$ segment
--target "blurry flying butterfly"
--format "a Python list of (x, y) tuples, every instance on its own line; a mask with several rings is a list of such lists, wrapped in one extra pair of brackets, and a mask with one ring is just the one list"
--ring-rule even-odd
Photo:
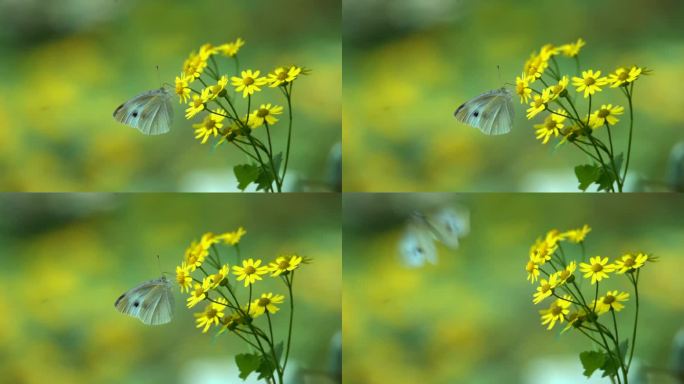
[(169, 132), (171, 124), (173, 120), (172, 95), (166, 88), (163, 87), (140, 94), (116, 108), (113, 115), (116, 120), (131, 127), (135, 128), (145, 135), (159, 135)]
[(469, 101), (459, 106), (454, 113), (457, 120), (472, 127), (478, 128), (482, 132), (487, 135), (501, 135), (510, 132), (514, 116), (514, 112), (511, 92), (503, 86), (502, 88), (490, 91), (480, 95)]
[(470, 229), (469, 216), (468, 211), (463, 209), (445, 208), (429, 215), (418, 212), (413, 213), (407, 224), (405, 232), (399, 244), (400, 257), (407, 267), (419, 267), (428, 263), (437, 265), (437, 249), (434, 241), (438, 241), (452, 249), (456, 249), (459, 244), (459, 239), (467, 235)]
[(159, 325), (168, 323), (172, 320), (174, 312), (174, 298), (172, 292), (172, 284), (164, 275), (161, 278), (148, 281), (141, 284), (131, 289), (120, 296), (115, 302), (115, 306), (118, 311), (124, 314), (137, 318), (147, 325)]

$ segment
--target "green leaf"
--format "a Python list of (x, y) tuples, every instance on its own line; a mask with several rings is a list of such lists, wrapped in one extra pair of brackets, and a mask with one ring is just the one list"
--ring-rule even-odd
[(272, 175), (272, 171), (269, 165), (265, 165), (264, 167), (259, 167), (258, 172), (259, 170), (258, 176), (255, 181), (257, 185), (257, 190), (265, 190), (272, 186), (274, 179)]
[(280, 168), (282, 161), (282, 156), (283, 158), (282, 152), (280, 152), (273, 157), (273, 164), (276, 174), (279, 174)]
[(237, 180), (238, 180), (238, 188), (243, 191), (249, 184), (256, 181), (259, 176), (260, 170), (259, 166), (252, 164), (242, 164), (234, 166), (233, 170)]
[(579, 182), (578, 188), (584, 192), (590, 185), (598, 180), (601, 175), (601, 170), (599, 166), (595, 165), (580, 165), (575, 167), (575, 173), (577, 178)]
[(272, 350), (267, 356), (261, 358), (261, 362), (259, 367), (257, 371), (259, 372), (259, 379), (271, 377), (276, 368), (276, 367), (279, 362), (282, 355), (283, 349), (283, 343), (281, 342), (276, 345), (274, 350), (277, 360), (277, 361), (273, 359), (273, 354)]
[(601, 369), (604, 365), (606, 361), (606, 355), (604, 352), (596, 351), (586, 351), (581, 353), (580, 353), (579, 357), (584, 368), (584, 374), (588, 379), (597, 369)]
[(257, 354), (239, 354), (235, 356), (235, 361), (240, 371), (239, 377), (244, 380), (253, 372), (257, 371), (260, 367), (261, 363), (261, 356)]

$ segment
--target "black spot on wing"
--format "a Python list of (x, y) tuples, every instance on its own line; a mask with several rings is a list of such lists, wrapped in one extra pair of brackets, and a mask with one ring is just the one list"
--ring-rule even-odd
[(477, 110), (473, 112), (473, 116), (478, 117), (480, 113), (479, 114), (479, 110), (478, 112)]
[(135, 110), (132, 114), (133, 117), (137, 117), (138, 116), (138, 112), (136, 111)]

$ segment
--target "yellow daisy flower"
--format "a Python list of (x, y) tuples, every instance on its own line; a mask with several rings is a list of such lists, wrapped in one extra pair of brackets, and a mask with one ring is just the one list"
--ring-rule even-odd
[(615, 261), (615, 266), (618, 274), (622, 274), (635, 271), (643, 266), (649, 258), (647, 254), (641, 253), (635, 254), (627, 254), (623, 255), (620, 259)]
[(233, 246), (239, 243), (241, 237), (245, 235), (246, 231), (243, 227), (239, 227), (236, 231), (232, 232), (227, 232), (220, 235), (217, 237), (221, 240), (226, 244), (228, 244)]
[(537, 55), (533, 52), (531, 56), (524, 65), (524, 72), (530, 79), (530, 84), (534, 82), (536, 79), (540, 78), (545, 70), (548, 66), (548, 62), (540, 55)]
[(225, 88), (228, 82), (228, 80), (227, 76), (223, 75), (218, 81), (218, 83), (207, 88), (207, 101), (209, 100), (213, 100), (217, 98)]
[(565, 44), (559, 47), (560, 52), (564, 55), (568, 57), (576, 57), (579, 53), (581, 48), (586, 44), (584, 40), (582, 38), (578, 38), (578, 39), (575, 43), (571, 43)]
[[(536, 130), (536, 138), (542, 141), (543, 144), (547, 144), (552, 135), (553, 136), (558, 137), (561, 131), (564, 126), (563, 121), (567, 118), (554, 114), (549, 114), (545, 119), (543, 123), (534, 125), (534, 127)], [(567, 113), (561, 109), (558, 109), (557, 112), (563, 114)]]
[(225, 316), (224, 311), (228, 304), (226, 300), (222, 298), (218, 298), (215, 302), (208, 304), (203, 312), (195, 315), (196, 316), (197, 328), (204, 328), (202, 333), (206, 333), (213, 324), (218, 326), (224, 316)]
[(624, 108), (620, 106), (614, 106), (611, 104), (606, 105), (601, 105), (601, 108), (591, 114), (589, 122), (590, 126), (595, 129), (600, 127), (606, 124), (611, 125), (615, 125), (619, 120), (616, 116), (624, 113)]
[(261, 104), (259, 108), (250, 114), (249, 123), (252, 128), (256, 128), (265, 124), (271, 125), (275, 124), (279, 120), (274, 116), (277, 115), (282, 114), (283, 108), (282, 106), (273, 105), (269, 103), (270, 104)]
[(601, 86), (608, 84), (608, 79), (604, 77), (602, 78), (600, 77), (601, 71), (586, 70), (588, 71), (582, 71), (582, 77), (573, 77), (573, 86), (575, 86), (578, 93), (584, 91), (584, 98), (590, 97), (588, 95), (593, 95), (597, 92), (601, 91)]
[(616, 69), (613, 73), (609, 74), (609, 81), (611, 84), (611, 88), (616, 88), (620, 86), (628, 84), (635, 81), (642, 73), (643, 69), (635, 66), (628, 69), (623, 67)]
[(529, 87), (529, 79), (525, 72), (523, 72), (520, 77), (516, 77), (516, 93), (520, 98), (521, 104), (527, 104), (532, 92), (532, 91)]
[(191, 272), (202, 265), (205, 259), (208, 254), (208, 252), (200, 243), (193, 241), (190, 246), (186, 250), (184, 259), (188, 267)]
[(566, 317), (569, 313), (569, 308), (571, 304), (570, 299), (572, 298), (568, 295), (564, 295), (562, 299), (558, 299), (554, 301), (548, 309), (540, 311), (542, 323), (542, 325), (548, 325), (547, 329), (551, 330), (558, 321), (559, 324), (564, 322)]
[(280, 304), (284, 302), (284, 295), (274, 295), (271, 293), (266, 294), (262, 294), (260, 298), (254, 301), (251, 306), (251, 315), (255, 318), (267, 312), (272, 314), (276, 313), (280, 309), (274, 304)]
[(552, 256), (555, 252), (557, 248), (557, 244), (550, 244), (544, 240), (538, 238), (535, 243), (531, 246), (529, 255), (531, 260), (540, 265), (544, 265)]
[(558, 271), (553, 274), (558, 282), (558, 286), (572, 281), (573, 274), (576, 269), (576, 265), (575, 261), (571, 261), (563, 270)]
[(553, 85), (549, 87), (550, 93), (549, 101), (555, 100), (556, 99), (561, 96), (562, 92), (565, 91), (569, 82), (569, 78), (565, 75), (559, 80), (559, 84)]
[(268, 267), (264, 266), (260, 267), (262, 261), (257, 259), (255, 262), (252, 258), (242, 261), (242, 267), (238, 266), (232, 266), (233, 273), (237, 276), (237, 280), (240, 281), (244, 280), (244, 286), (246, 287), (254, 283), (258, 280), (262, 280), (261, 275), (268, 274)]
[(190, 295), (187, 299), (187, 307), (190, 308), (194, 307), (197, 304), (202, 301), (207, 297), (206, 292), (208, 291), (208, 287), (203, 284), (195, 283), (193, 290), (190, 291)]
[(574, 325), (578, 322), (578, 327), (582, 322), (586, 321), (587, 316), (586, 312), (583, 308), (579, 308), (565, 315), (565, 319), (569, 324), (560, 332), (563, 333), (570, 329)]
[(185, 114), (186, 119), (191, 119), (200, 112), (205, 109), (206, 97), (204, 90), (200, 96), (196, 94), (192, 96), (192, 101), (188, 105), (190, 106), (186, 110), (186, 116)]
[(285, 85), (289, 83), (294, 81), (302, 71), (301, 67), (294, 66), (290, 66), (289, 68), (284, 67), (280, 67), (276, 68), (273, 72), (268, 74), (268, 81), (271, 87), (276, 87), (281, 85)]
[(190, 97), (191, 91), (189, 87), (189, 78), (183, 73), (181, 73), (181, 76), (175, 78), (175, 93), (180, 97), (179, 103), (186, 103)]
[(192, 52), (186, 60), (183, 65), (183, 71), (190, 79), (191, 82), (200, 77), (207, 65), (206, 59), (202, 57), (202, 55)]
[(534, 95), (533, 100), (530, 104), (530, 108), (527, 109), (527, 119), (531, 119), (539, 113), (546, 109), (546, 104), (548, 103), (550, 95), (550, 89), (544, 89), (541, 95), (537, 94)]
[(584, 278), (591, 278), (591, 284), (593, 284), (609, 277), (608, 273), (614, 272), (615, 266), (611, 264), (608, 264), (608, 257), (602, 258), (600, 256), (590, 257), (590, 263), (580, 263), (580, 271), (584, 273)]
[(176, 280), (180, 288), (181, 292), (188, 292), (192, 284), (193, 280), (189, 269), (186, 262), (182, 261), (181, 266), (176, 266)]
[(546, 298), (552, 295), (554, 288), (558, 285), (558, 281), (555, 275), (551, 275), (548, 280), (541, 278), (539, 285), (536, 290), (536, 291), (533, 295), (533, 303), (538, 304)]
[(629, 294), (625, 292), (618, 293), (618, 290), (606, 292), (606, 295), (599, 298), (596, 304), (596, 309), (597, 313), (602, 314), (607, 312), (611, 310), (618, 312), (624, 308), (624, 305), (620, 303), (627, 301), (629, 297)]
[(207, 285), (209, 289), (213, 289), (217, 288), (228, 275), (229, 273), (229, 266), (224, 264), (221, 269), (217, 271), (217, 273), (207, 276)]
[(203, 234), (200, 240), (200, 243), (203, 248), (208, 250), (214, 244), (218, 243), (217, 235), (211, 232), (208, 232)]
[(243, 98), (247, 98), (248, 95), (252, 95), (256, 92), (261, 90), (260, 86), (267, 84), (267, 79), (264, 77), (259, 77), (260, 71), (245, 70), (241, 72), (240, 78), (235, 76), (231, 77), (231, 83), (235, 88), (237, 92), (243, 92)]
[(544, 60), (546, 61), (548, 60), (553, 56), (557, 55), (559, 52), (559, 48), (555, 46), (552, 44), (546, 44), (541, 48), (539, 56)]
[(212, 113), (206, 116), (204, 120), (198, 124), (193, 124), (193, 128), (195, 129), (195, 138), (199, 140), (200, 138), (202, 144), (206, 143), (209, 137), (212, 136), (217, 137), (223, 125), (225, 110), (219, 109), (215, 112), (219, 114)]
[(584, 241), (587, 234), (592, 230), (589, 226), (585, 224), (582, 228), (575, 229), (566, 231), (563, 235), (564, 238), (574, 243), (580, 243)]
[(199, 51), (199, 55), (202, 59), (206, 61), (209, 57), (217, 53), (217, 48), (211, 44), (209, 43), (205, 43), (200, 47)]
[(241, 38), (237, 38), (234, 42), (226, 43), (216, 47), (217, 52), (229, 57), (233, 57), (236, 56), (240, 49), (246, 42)]
[(303, 258), (300, 256), (294, 254), (289, 256), (278, 256), (274, 262), (269, 263), (269, 269), (272, 277), (278, 276), (282, 274), (286, 274), (297, 269), (302, 262)]
[(530, 260), (529, 260), (525, 268), (528, 275), (527, 276), (527, 280), (531, 283), (537, 282), (536, 281), (540, 274), (539, 266), (534, 261)]

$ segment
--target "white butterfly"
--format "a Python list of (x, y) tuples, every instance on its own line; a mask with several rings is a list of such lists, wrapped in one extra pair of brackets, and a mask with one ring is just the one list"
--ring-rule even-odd
[(166, 324), (172, 320), (174, 312), (174, 298), (172, 292), (172, 284), (164, 275), (161, 278), (148, 281), (143, 283), (121, 295), (115, 302), (116, 309), (120, 312), (137, 318), (147, 325), (155, 325)]
[(477, 128), (486, 135), (501, 135), (510, 132), (514, 116), (514, 112), (511, 92), (504, 87), (482, 94), (458, 107), (454, 114), (457, 120), (470, 126)]
[(165, 88), (163, 87), (158, 89), (145, 92), (135, 97), (121, 105), (114, 111), (113, 115), (116, 120), (122, 123), (137, 129), (145, 135), (159, 135), (169, 132), (173, 119), (172, 94)]
[(466, 210), (458, 210), (450, 208), (446, 208), (428, 216), (416, 211), (408, 221), (405, 233), (399, 244), (400, 257), (407, 267), (419, 267), (428, 263), (436, 265), (438, 260), (435, 240), (452, 249), (456, 249), (459, 244), (459, 238), (466, 236), (470, 231), (469, 214)]

